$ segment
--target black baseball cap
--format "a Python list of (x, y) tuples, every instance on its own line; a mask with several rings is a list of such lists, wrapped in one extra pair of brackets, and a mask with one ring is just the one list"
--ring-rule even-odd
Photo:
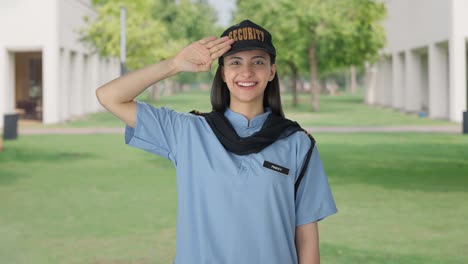
[[(230, 27), (224, 31), (220, 37), (228, 36), (235, 41), (231, 46), (231, 49), (226, 52), (223, 57), (231, 54), (243, 51), (256, 50), (263, 50), (270, 54), (273, 64), (276, 56), (276, 50), (274, 46), (273, 46), (271, 34), (265, 29), (260, 26), (249, 20), (245, 20)], [(219, 59), (220, 64), (222, 64), (222, 56)]]

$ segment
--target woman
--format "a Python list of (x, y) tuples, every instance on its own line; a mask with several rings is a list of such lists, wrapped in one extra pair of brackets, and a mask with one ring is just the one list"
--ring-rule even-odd
[[(275, 63), (276, 53), (269, 32), (247, 19), (227, 29), (220, 38), (209, 37), (193, 43), (171, 58), (128, 74), (104, 85), (97, 90), (97, 97), (104, 107), (127, 124), (125, 138), (127, 144), (170, 159), (176, 167), (178, 196), (176, 264), (240, 264), (261, 263), (294, 264), (319, 263), (319, 247), (317, 221), (337, 211), (313, 138), (302, 130), (298, 124), (284, 118), (279, 91), (279, 86)], [(213, 83), (211, 98), (213, 112), (207, 114), (197, 113), (179, 113), (163, 107), (157, 108), (141, 102), (135, 102), (134, 98), (154, 83), (181, 72), (208, 71), (216, 58), (220, 62)]]

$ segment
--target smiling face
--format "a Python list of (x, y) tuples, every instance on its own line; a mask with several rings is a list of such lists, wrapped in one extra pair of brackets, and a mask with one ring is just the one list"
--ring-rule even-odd
[(263, 109), (263, 98), (265, 89), (269, 81), (273, 80), (276, 72), (276, 64), (271, 65), (270, 56), (267, 52), (260, 50), (254, 50), (235, 53), (228, 56), (224, 57), (224, 65), (221, 72), (221, 75), (229, 90), (230, 94), (230, 108), (232, 109), (242, 107), (255, 108), (259, 108)]

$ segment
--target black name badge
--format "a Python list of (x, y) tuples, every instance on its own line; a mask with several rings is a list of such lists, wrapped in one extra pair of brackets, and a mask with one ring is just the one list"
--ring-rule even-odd
[(276, 164), (272, 163), (268, 161), (264, 161), (263, 166), (264, 167), (275, 171), (281, 173), (285, 175), (288, 175), (289, 173), (289, 169)]

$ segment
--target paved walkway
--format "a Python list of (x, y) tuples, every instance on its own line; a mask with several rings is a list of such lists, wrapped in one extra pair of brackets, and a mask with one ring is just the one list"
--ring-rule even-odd
[[(456, 126), (397, 126), (375, 127), (306, 127), (306, 129), (312, 133), (317, 132), (342, 133), (354, 133), (377, 132), (408, 132), (431, 133), (445, 133), (458, 134), (462, 133), (461, 124), (460, 127)], [(19, 135), (32, 135), (55, 134), (63, 134), (67, 135), (80, 134), (124, 134), (124, 127), (115, 127), (101, 128), (97, 127), (75, 128), (23, 128), (19, 127)]]

